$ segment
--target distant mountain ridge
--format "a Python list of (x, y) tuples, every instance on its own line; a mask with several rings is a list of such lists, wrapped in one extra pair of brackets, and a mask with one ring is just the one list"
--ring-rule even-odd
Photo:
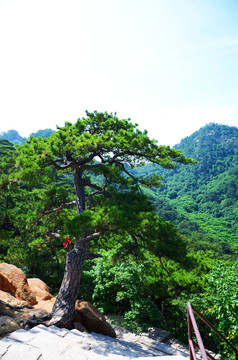
[(23, 137), (18, 133), (18, 131), (12, 129), (5, 132), (0, 133), (0, 139), (4, 139), (9, 141), (13, 143), (14, 144), (22, 144), (27, 139)]
[[(5, 139), (11, 142), (16, 145), (19, 144), (19, 145), (24, 143), (27, 138), (23, 137), (19, 134), (17, 130), (12, 129), (5, 132), (0, 133), (0, 139)], [(55, 132), (54, 130), (50, 129), (45, 129), (43, 130), (38, 130), (37, 132), (33, 133), (32, 133), (28, 136), (39, 137), (46, 138), (50, 136), (51, 134)]]

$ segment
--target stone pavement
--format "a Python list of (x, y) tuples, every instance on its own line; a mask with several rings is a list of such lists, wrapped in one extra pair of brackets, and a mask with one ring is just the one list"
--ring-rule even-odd
[(150, 338), (136, 335), (130, 333), (123, 337), (116, 339), (99, 334), (93, 333), (89, 334), (75, 330), (60, 329), (54, 326), (46, 327), (43, 325), (39, 325), (28, 331), (21, 329), (17, 330), (0, 340), (0, 359), (5, 360), (102, 360), (131, 360), (135, 359), (142, 360), (176, 360), (189, 359), (188, 354), (173, 348)]

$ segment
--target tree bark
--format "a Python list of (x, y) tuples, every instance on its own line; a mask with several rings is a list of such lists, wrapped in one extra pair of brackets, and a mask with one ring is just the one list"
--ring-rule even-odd
[(48, 325), (55, 325), (59, 327), (72, 328), (72, 321), (75, 307), (75, 303), (77, 299), (78, 295), (82, 271), (82, 264), (84, 257), (85, 251), (81, 243), (77, 243), (77, 246), (67, 254), (65, 270), (64, 277), (55, 303), (52, 310), (52, 317)]
[(82, 176), (83, 172), (82, 166), (76, 166), (74, 169), (74, 186), (76, 198), (76, 206), (78, 215), (84, 211), (85, 209), (85, 199), (84, 184)]

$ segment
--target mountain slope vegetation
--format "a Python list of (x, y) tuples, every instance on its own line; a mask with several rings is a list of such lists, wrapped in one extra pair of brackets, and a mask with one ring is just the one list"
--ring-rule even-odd
[[(191, 167), (183, 168), (180, 166), (175, 170), (168, 172), (154, 167), (149, 164), (135, 171), (149, 174), (154, 171), (161, 176), (165, 184), (158, 190), (153, 189), (149, 191), (149, 195), (153, 200), (158, 212), (167, 220), (175, 221), (180, 229), (183, 227), (183, 223), (186, 219), (190, 221), (187, 225), (189, 230), (201, 230), (208, 236), (215, 238), (224, 243), (227, 243), (236, 248), (238, 239), (238, 184), (237, 180), (238, 170), (238, 128), (221, 125), (212, 123), (205, 126), (190, 136), (184, 139), (175, 147), (180, 149), (185, 155), (197, 160), (197, 164)], [(171, 211), (176, 211), (176, 216), (171, 217)], [(166, 207), (170, 208), (169, 213)]]

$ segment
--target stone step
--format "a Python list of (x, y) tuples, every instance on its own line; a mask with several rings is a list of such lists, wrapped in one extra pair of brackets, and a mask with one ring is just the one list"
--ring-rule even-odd
[(116, 339), (99, 334), (93, 333), (90, 334), (81, 332), (75, 329), (74, 330), (60, 329), (54, 326), (47, 327), (40, 325), (28, 331), (21, 329), (15, 331), (8, 336), (0, 341), (0, 359), (6, 360), (74, 360), (78, 357), (81, 360), (131, 360), (135, 359), (142, 360), (169, 360), (167, 359), (176, 360), (188, 359), (188, 355), (175, 350), (164, 344), (160, 344), (144, 337), (139, 343), (137, 337), (136, 341), (121, 339)]
[(158, 339), (154, 339), (144, 335), (129, 333), (121, 333), (119, 337), (120, 340), (124, 340), (143, 345), (147, 346), (149, 348), (154, 349), (158, 351), (162, 351), (164, 354), (169, 355), (182, 355), (186, 356), (187, 354), (181, 350), (176, 349), (159, 341)]

